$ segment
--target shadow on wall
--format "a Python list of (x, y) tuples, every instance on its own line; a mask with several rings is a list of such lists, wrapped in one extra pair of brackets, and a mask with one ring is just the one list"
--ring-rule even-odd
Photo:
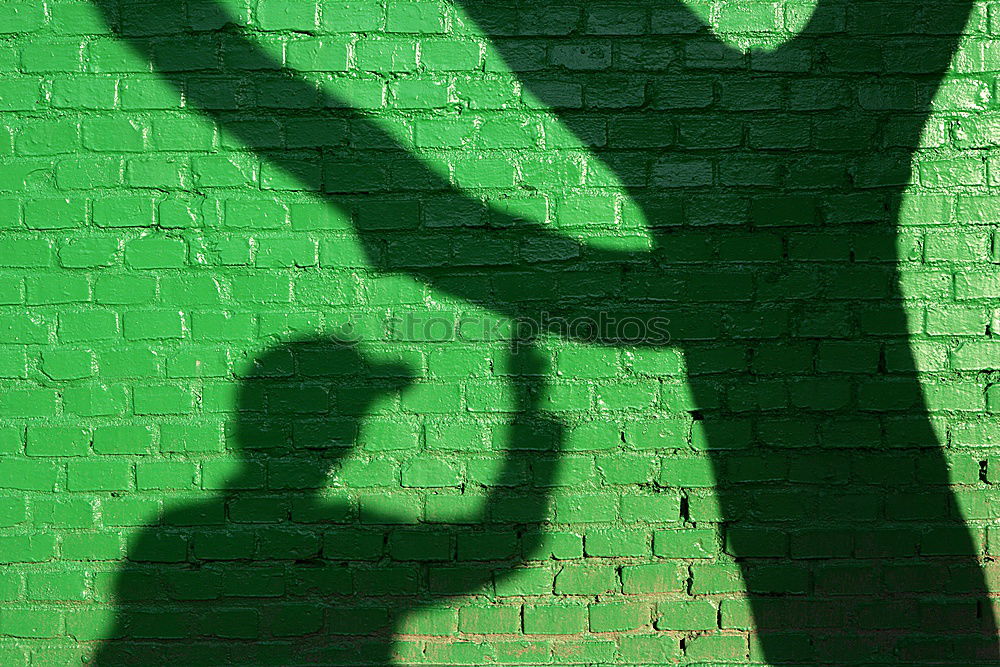
[[(271, 164), (350, 215), (374, 269), (415, 275), (433, 288), (509, 317), (540, 320), (542, 313), (570, 318), (669, 318), (672, 344), (683, 351), (694, 401), (666, 398), (646, 412), (641, 426), (622, 416), (625, 450), (648, 447), (666, 454), (659, 490), (685, 496), (684, 525), (724, 523), (727, 552), (737, 560), (751, 604), (722, 612), (734, 627), (756, 626), (753, 656), (774, 663), (841, 665), (872, 662), (954, 664), (997, 663), (996, 628), (976, 544), (955, 505), (946, 460), (918, 384), (897, 272), (896, 230), (902, 194), (929, 110), (973, 5), (968, 1), (900, 3), (822, 0), (801, 33), (774, 52), (743, 54), (721, 43), (679, 2), (630, 3), (640, 17), (629, 30), (582, 23), (607, 3), (509, 5), (469, 0), (464, 6), (524, 83), (626, 187), (648, 224), (654, 243), (647, 251), (601, 250), (497, 210), (442, 180), (366, 118), (261, 52), (250, 30), (223, 19), (198, 33), (213, 49), (180, 47), (210, 3), (159, 2), (152, 14), (147, 4), (96, 0), (113, 26), (201, 111)], [(337, 542), (356, 534), (379, 543), (362, 523), (323, 539), (335, 550), (316, 552), (320, 539), (308, 526), (259, 531), (263, 551), (249, 556), (241, 549), (230, 502), (229, 519), (215, 529), (165, 524), (142, 541), (155, 561), (139, 568), (166, 583), (212, 569), (197, 547), (247, 558), (239, 589), (266, 591), (271, 580), (254, 558), (273, 558), (303, 578), (303, 605), (268, 604), (264, 592), (212, 621), (181, 612), (176, 627), (139, 603), (123, 603), (119, 640), (108, 641), (100, 662), (141, 664), (146, 638), (154, 639), (157, 663), (168, 649), (187, 655), (272, 650), (268, 643), (228, 641), (246, 618), (273, 628), (313, 627), (307, 650), (339, 652), (341, 643), (368, 644), (370, 664), (388, 663), (388, 641), (364, 639), (392, 614), (337, 612), (345, 574)], [(716, 473), (717, 512), (668, 454), (693, 448), (709, 450)], [(673, 370), (647, 362), (642, 345), (600, 336), (587, 342), (635, 351), (634, 374), (649, 377)], [(740, 588), (701, 569), (690, 586), (694, 593), (720, 593)], [(192, 562), (180, 546), (171, 547), (176, 563), (155, 563), (159, 543), (193, 533)], [(436, 531), (434, 539), (400, 531), (405, 550), (439, 556)], [(930, 197), (915, 205), (912, 216), (934, 221), (949, 213)], [(288, 453), (303, 458), (302, 478), (322, 482), (305, 444)], [(274, 646), (312, 665), (330, 660), (299, 652), (299, 640)], [(382, 596), (354, 580), (347, 606)], [(131, 566), (122, 576), (121, 593), (146, 596), (147, 585), (133, 582)], [(521, 414), (526, 424), (544, 422), (522, 389)], [(460, 592), (474, 591), (490, 577), (476, 568)], [(277, 520), (274, 502), (239, 510)], [(401, 566), (378, 580), (391, 581), (425, 566)], [(268, 489), (294, 509), (295, 492)], [(227, 498), (206, 507), (221, 522)], [(530, 505), (535, 522), (545, 504), (540, 494)], [(280, 411), (260, 418), (296, 421)]]
[[(427, 523), (422, 523), (424, 499), (417, 493), (332, 489), (344, 465), (365, 467), (368, 480), (392, 487), (399, 472), (389, 457), (356, 451), (360, 423), (373, 404), (403, 390), (411, 380), (405, 367), (370, 365), (356, 348), (327, 339), (309, 339), (281, 345), (261, 356), (240, 383), (234, 445), (241, 464), (219, 493), (203, 501), (166, 513), (159, 525), (142, 533), (130, 551), (115, 592), (120, 604), (114, 628), (95, 659), (98, 665), (244, 665), (393, 664), (393, 632), (415, 608), (445, 603), (451, 595), (490, 594), (519, 563), (521, 554), (536, 551), (542, 534), (539, 524), (548, 516), (547, 489), (555, 466), (563, 432), (557, 423), (538, 417), (536, 383), (545, 370), (542, 359), (528, 359), (523, 366), (525, 375), (511, 378), (519, 400), (516, 413), (529, 416), (512, 422), (512, 443), (494, 486), (481, 498), (484, 512), (461, 517), (461, 525), (450, 524), (447, 506), (463, 499), (452, 494), (428, 499)], [(410, 627), (410, 634), (447, 635), (453, 622), (430, 614), (427, 628)], [(534, 487), (523, 488), (523, 476), (530, 456)]]

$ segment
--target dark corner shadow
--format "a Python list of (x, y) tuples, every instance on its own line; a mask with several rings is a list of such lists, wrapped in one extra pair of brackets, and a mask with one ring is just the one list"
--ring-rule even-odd
[[(439, 606), (455, 595), (479, 594), (488, 598), (517, 567), (523, 555), (536, 551), (548, 513), (548, 491), (563, 439), (559, 423), (537, 415), (537, 383), (546, 371), (544, 360), (526, 347), (518, 375), (511, 377), (518, 401), (510, 423), (511, 443), (493, 485), (477, 495), (474, 483), (453, 494), (439, 489), (400, 489), (388, 494), (367, 484), (399, 481), (401, 459), (426, 454), (373, 450), (358, 445), (359, 428), (375, 402), (404, 390), (411, 382), (410, 371), (402, 366), (369, 364), (357, 348), (332, 339), (312, 338), (277, 345), (253, 361), (252, 369), (240, 379), (235, 426), (227, 448), (239, 458), (233, 474), (222, 480), (206, 477), (206, 486), (220, 491), (167, 513), (132, 544), (115, 590), (118, 609), (113, 629), (95, 657), (95, 665), (394, 665), (394, 638), (403, 632), (410, 613), (426, 605)], [(442, 500), (481, 499), (483, 511), (449, 521), (447, 510), (433, 510), (430, 495)], [(412, 626), (409, 634), (439, 634), (438, 628)], [(340, 477), (366, 481), (361, 489), (346, 488)]]
[[(605, 3), (463, 4), (516, 74), (617, 177), (640, 208), (654, 241), (649, 252), (600, 250), (485, 205), (442, 180), (364, 116), (272, 59), (214, 3), (97, 1), (112, 27), (196, 108), (271, 164), (351, 214), (372, 268), (417, 276), (433, 287), (508, 317), (540, 319), (541, 312), (573, 318), (668, 318), (672, 344), (683, 351), (694, 404), (662, 406), (667, 434), (681, 411), (694, 432), (663, 439), (662, 450), (708, 449), (716, 474), (717, 512), (666, 458), (662, 486), (687, 496), (685, 525), (724, 524), (727, 553), (739, 564), (750, 607), (725, 619), (736, 627), (754, 627), (753, 659), (801, 664), (998, 664), (996, 625), (981, 565), (982, 528), (964, 524), (949, 483), (948, 461), (922, 395), (899, 284), (896, 230), (913, 154), (972, 7), (971, 0), (902, 3), (822, 0), (799, 35), (774, 51), (743, 54), (718, 41), (680, 2), (639, 2), (642, 29), (602, 29), (584, 22), (584, 13)], [(920, 201), (913, 214), (932, 219), (946, 214), (932, 198)], [(571, 54), (576, 36), (608, 51)], [(639, 348), (664, 342), (628, 343), (609, 337), (595, 343)], [(692, 592), (719, 592), (696, 572)], [(626, 448), (638, 445), (626, 427)], [(656, 376), (655, 366), (634, 371)]]

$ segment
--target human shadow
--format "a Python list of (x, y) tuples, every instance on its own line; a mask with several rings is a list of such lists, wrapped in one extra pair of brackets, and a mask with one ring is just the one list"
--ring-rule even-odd
[[(425, 504), (442, 489), (401, 488), (399, 479), (407, 457), (446, 462), (447, 452), (398, 453), (380, 442), (369, 452), (359, 442), (360, 428), (376, 403), (391, 399), (412, 384), (411, 371), (401, 366), (369, 363), (356, 347), (332, 338), (309, 338), (281, 344), (262, 354), (241, 379), (230, 449), (239, 458), (232, 474), (222, 481), (206, 469), (204, 486), (220, 489), (206, 499), (168, 511), (155, 526), (144, 530), (132, 545), (114, 593), (119, 605), (115, 625), (94, 660), (97, 665), (205, 665), (394, 664), (394, 638), (411, 613), (425, 605), (438, 605), (457, 594), (493, 595), (493, 588), (516, 570), (521, 554), (536, 551), (548, 513), (548, 491), (563, 436), (560, 424), (539, 415), (537, 385), (545, 370), (542, 358), (526, 348), (519, 375), (510, 377), (518, 400), (510, 424), (512, 441), (494, 482), (477, 497), (475, 482), (464, 483), (460, 499), (480, 499), (482, 509), (451, 523)], [(345, 488), (347, 478), (376, 481), (391, 488)]]
[[(722, 615), (732, 628), (756, 627), (753, 657), (772, 662), (843, 664), (862, 662), (973, 664), (997, 662), (996, 625), (979, 561), (981, 528), (973, 535), (957, 508), (942, 443), (921, 392), (900, 285), (897, 228), (914, 152), (973, 5), (967, 0), (909, 3), (821, 0), (800, 33), (775, 50), (743, 52), (724, 45), (681, 2), (638, 3), (638, 27), (595, 28), (583, 20), (599, 3), (510, 5), (469, 0), (463, 5), (520, 80), (625, 188), (650, 234), (648, 249), (603, 249), (550, 229), (491, 205), (430, 169), (364, 113), (269, 55), (255, 41), (260, 35), (208, 2), (187, 13), (182, 2), (135, 3), (95, 0), (114, 28), (196, 107), (272, 166), (347, 213), (374, 270), (415, 276), (440, 291), (517, 321), (640, 321), (648, 333), (657, 319), (669, 318), (670, 337), (625, 338), (610, 330), (575, 337), (583, 342), (638, 351), (674, 345), (683, 352), (692, 400), (663, 394), (655, 420), (624, 426), (625, 447), (655, 448), (667, 455), (659, 486), (684, 498), (678, 518), (688, 525), (723, 523), (727, 552), (738, 562), (750, 603), (749, 614)], [(715, 470), (717, 510), (672, 469), (671, 451), (707, 450)], [(948, 215), (945, 198), (916, 199), (910, 215), (933, 221)], [(630, 366), (636, 378), (654, 379), (670, 369), (653, 361)], [(692, 592), (721, 593), (708, 575), (695, 570)], [(933, 296), (938, 288), (930, 275), (919, 285)], [(581, 177), (582, 190), (609, 185)], [(191, 35), (212, 48), (189, 48)], [(518, 181), (511, 189), (529, 192), (532, 184)]]

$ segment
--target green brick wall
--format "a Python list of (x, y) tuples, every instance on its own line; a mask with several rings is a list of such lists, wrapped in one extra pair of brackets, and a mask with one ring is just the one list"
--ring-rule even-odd
[(433, 665), (1000, 664), (992, 595), (998, 584), (1000, 482), (1000, 204), (992, 189), (1000, 185), (1000, 4), (962, 0), (770, 0), (453, 0), (4, 0), (0, 15), (0, 665)]

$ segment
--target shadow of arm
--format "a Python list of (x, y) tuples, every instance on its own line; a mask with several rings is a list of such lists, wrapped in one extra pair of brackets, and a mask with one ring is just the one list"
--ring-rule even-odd
[[(352, 101), (292, 70), (261, 46), (256, 35), (230, 17), (223, 29), (200, 33), (182, 27), (163, 34), (134, 34), (124, 27), (128, 13), (143, 11), (143, 6), (126, 0), (120, 4), (114, 0), (92, 0), (104, 15), (113, 32), (149, 62), (161, 77), (182, 93), (188, 106), (213, 119), (219, 128), (257, 154), (272, 169), (298, 184), (299, 189), (323, 195), (329, 205), (345, 209), (353, 196), (412, 191), (416, 183), (421, 196), (437, 194), (464, 200), (478, 208), (481, 219), (491, 218), (503, 234), (487, 229), (476, 236), (479, 246), (508, 245), (514, 236), (518, 247), (553, 244), (564, 249), (556, 261), (573, 261), (585, 252), (595, 261), (629, 262), (643, 253), (593, 250), (580, 241), (543, 228), (537, 223), (496, 211), (486, 212), (487, 204), (464, 193), (411, 152), (413, 147), (402, 144), (365, 111), (352, 107)], [(450, 267), (462, 264), (459, 247), (426, 242), (411, 254), (421, 257), (420, 265), (434, 270), (420, 270), (403, 262), (397, 263), (383, 251), (387, 238), (400, 232), (433, 232), (437, 221), (413, 219), (388, 221), (367, 216), (354, 217), (355, 230), (371, 265), (380, 271), (410, 273), (430, 281), (453, 272)], [(157, 4), (158, 13), (183, 15), (185, 3), (173, 0)], [(358, 157), (344, 157), (345, 138), (363, 137), (364, 146), (356, 151)], [(277, 138), (293, 125), (304, 127), (312, 120), (317, 121), (295, 137), (295, 144)], [(488, 297), (467, 287), (456, 295), (480, 304), (488, 302)], [(239, 54), (239, 66), (232, 66), (220, 57), (219, 39), (228, 53)], [(223, 6), (209, 2), (215, 14), (225, 13)]]
[(813, 59), (831, 72), (857, 72), (913, 75), (922, 74), (942, 76), (949, 66), (959, 39), (964, 32), (974, 5), (974, 0), (920, 0), (905, 2), (894, 0), (818, 0), (817, 6), (798, 35), (780, 48), (790, 51), (802, 49), (812, 50)]

